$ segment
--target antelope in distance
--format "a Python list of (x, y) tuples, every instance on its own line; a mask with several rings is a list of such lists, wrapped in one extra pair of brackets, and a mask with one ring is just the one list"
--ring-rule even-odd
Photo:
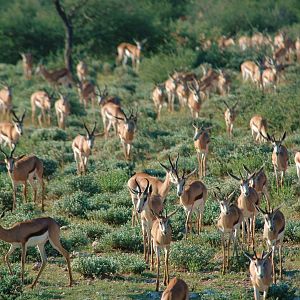
[(153, 194), (158, 194), (161, 198), (163, 202), (168, 194), (170, 190), (172, 183), (178, 186), (179, 184), (176, 174), (178, 167), (178, 162), (179, 156), (178, 154), (173, 164), (171, 158), (172, 157), (168, 156), (170, 167), (168, 167), (160, 162), (161, 167), (166, 171), (166, 175), (164, 181), (162, 181), (155, 177), (143, 172), (136, 173), (128, 180), (127, 185), (130, 192), (133, 205), (132, 218), (132, 226), (135, 226), (135, 220), (138, 219), (136, 213), (140, 213), (138, 206), (138, 199), (136, 191), (138, 191), (138, 184), (142, 189), (146, 188), (147, 179), (150, 183), (152, 188)]
[(24, 155), (17, 157), (13, 157), (13, 154), (16, 148), (15, 146), (8, 156), (0, 147), (0, 151), (5, 155), (4, 161), (6, 165), (7, 171), (12, 183), (13, 191), (13, 211), (16, 207), (16, 195), (17, 187), (20, 183), (24, 185), (23, 195), (26, 202), (27, 198), (27, 181), (29, 181), (34, 193), (33, 197), (34, 203), (36, 203), (37, 195), (37, 187), (34, 179), (37, 179), (42, 190), (41, 203), (42, 211), (44, 211), (44, 186), (43, 175), (44, 171), (43, 162), (39, 158), (34, 155)]
[(237, 102), (231, 107), (228, 105), (226, 101), (223, 101), (227, 109), (225, 110), (224, 115), (226, 127), (226, 130), (229, 137), (232, 138), (233, 134), (233, 127), (235, 120), (237, 116), (237, 112), (236, 108), (238, 104), (238, 102)]
[(117, 49), (117, 53), (118, 55), (116, 60), (118, 64), (122, 61), (124, 67), (127, 63), (129, 57), (130, 58), (132, 62), (132, 68), (138, 71), (140, 62), (140, 58), (141, 54), (142, 46), (146, 43), (147, 39), (142, 40), (141, 42), (134, 39), (133, 40), (136, 45), (131, 44), (129, 43), (125, 43), (125, 42), (118, 45)]
[(43, 124), (47, 124), (49, 127), (51, 124), (51, 100), (53, 96), (54, 95), (49, 95), (47, 91), (35, 91), (31, 96), (31, 101), (32, 119), (32, 123), (35, 124), (35, 120), (36, 108), (40, 108), (40, 113), (38, 116), (38, 120), (39, 126), (43, 127)]
[[(251, 133), (256, 142), (260, 142), (258, 143), (264, 142), (264, 138), (262, 137), (268, 135), (267, 134), (268, 127), (267, 122), (267, 120), (260, 115), (255, 115), (251, 118), (250, 123)], [(263, 136), (260, 133), (260, 131), (263, 135)]]
[(263, 166), (257, 171), (251, 172), (244, 164), (243, 166), (245, 171), (247, 172), (247, 176), (251, 178), (249, 184), (250, 182), (250, 186), (254, 188), (258, 194), (261, 201), (262, 197), (262, 195), (264, 195), (266, 199), (268, 209), (270, 209), (270, 195), (268, 191), (268, 186), (267, 177), (264, 171), (264, 166)]
[(250, 264), (249, 268), (251, 281), (254, 291), (254, 300), (260, 300), (260, 292), (263, 292), (263, 299), (266, 300), (267, 296), (268, 289), (272, 282), (272, 261), (270, 257), (272, 255), (272, 251), (265, 254), (263, 250), (261, 257), (258, 257), (255, 250), (253, 249), (255, 255), (251, 255), (248, 253), (244, 252), (244, 255), (250, 260)]
[(76, 71), (77, 75), (78, 78), (81, 83), (87, 80), (88, 72), (88, 68), (87, 64), (83, 61), (81, 61), (83, 60), (79, 61), (76, 67)]
[(241, 50), (244, 51), (249, 48), (251, 47), (251, 42), (252, 44), (251, 38), (247, 36), (241, 36), (240, 38), (239, 36), (238, 43), (238, 44)]
[(202, 103), (202, 96), (204, 99), (203, 93), (200, 89), (200, 86), (197, 80), (195, 80), (191, 83), (187, 83), (188, 88), (190, 93), (189, 92), (188, 101), (188, 105), (190, 109), (192, 116), (193, 119), (198, 118)]
[(174, 106), (176, 90), (177, 87), (178, 75), (176, 71), (173, 75), (169, 74), (169, 78), (165, 81), (165, 88), (168, 100), (168, 108), (169, 112), (175, 111), (174, 110)]
[(295, 42), (295, 46), (296, 56), (298, 63), (300, 60), (300, 38), (298, 37)]
[(286, 34), (285, 32), (279, 32), (278, 34), (274, 36), (274, 40), (273, 45), (274, 43), (275, 48), (283, 48), (284, 46), (284, 42)]
[(100, 98), (100, 92), (97, 86), (95, 86), (92, 82), (88, 81), (82, 81), (84, 82), (79, 82), (77, 85), (80, 102), (84, 104), (84, 109), (86, 110), (88, 106), (88, 104), (91, 100), (92, 108), (94, 111), (95, 103), (96, 101), (100, 102), (99, 96)]
[(162, 84), (155, 84), (155, 86), (152, 92), (152, 98), (154, 105), (155, 108), (157, 113), (157, 120), (160, 120), (161, 112), (161, 110), (164, 104), (165, 97), (164, 92), (164, 88)]
[[(272, 158), (272, 162), (276, 179), (277, 190), (279, 186), (283, 187), (284, 181), (284, 176), (288, 166), (288, 153), (287, 148), (283, 145), (282, 144), (286, 137), (286, 132), (285, 132), (280, 140), (276, 140), (273, 134), (271, 137), (268, 133), (267, 133), (266, 137), (261, 131), (260, 133), (263, 138), (272, 143), (273, 147)], [(279, 183), (279, 179), (278, 172), (281, 172), (281, 178)]]
[(95, 137), (98, 136), (95, 134), (96, 126), (96, 121), (91, 132), (88, 129), (85, 123), (84, 122), (84, 127), (87, 133), (86, 136), (81, 135), (77, 135), (73, 141), (72, 144), (72, 148), (74, 156), (74, 158), (76, 162), (78, 175), (86, 174), (87, 166), (88, 159), (91, 154), (92, 149), (93, 149)]
[(2, 113), (2, 117), (3, 119), (7, 119), (10, 112), (11, 112), (12, 108), (12, 91), (11, 86), (10, 86), (6, 83), (2, 81), (0, 81), (0, 85), (4, 86), (3, 87), (0, 91), (0, 109)]
[(72, 75), (68, 69), (67, 68), (57, 69), (59, 70), (48, 71), (43, 64), (39, 64), (35, 72), (36, 76), (37, 75), (41, 74), (47, 82), (51, 85), (56, 88), (60, 85), (71, 87), (74, 83), (74, 81)]
[(98, 105), (103, 106), (108, 103), (112, 103), (120, 106), (121, 104), (121, 100), (119, 97), (115, 96), (109, 96), (108, 89), (106, 84), (102, 92), (99, 86), (97, 86), (97, 87)]
[(276, 284), (275, 260), (274, 259), (276, 249), (276, 245), (278, 245), (279, 253), (279, 276), (282, 281), (282, 248), (284, 236), (285, 226), (285, 218), (282, 212), (279, 210), (281, 206), (273, 210), (263, 210), (257, 206), (257, 210), (263, 214), (265, 222), (264, 225), (264, 233), (263, 235), (267, 242), (268, 250), (272, 249), (272, 263), (273, 269), (272, 267), (273, 277), (273, 283)]
[(300, 152), (296, 152), (294, 159), (296, 166), (297, 176), (300, 182)]
[(246, 61), (241, 64), (241, 70), (243, 81), (248, 81), (249, 79), (259, 87), (261, 87), (261, 77), (262, 75), (261, 68), (260, 64), (259, 67), (255, 62), (251, 61)]
[(49, 239), (49, 241), (53, 248), (63, 255), (67, 263), (69, 278), (69, 286), (72, 286), (72, 274), (69, 253), (62, 247), (60, 240), (60, 227), (56, 221), (50, 217), (43, 217), (16, 223), (11, 228), (5, 229), (0, 224), (0, 239), (10, 244), (10, 248), (4, 258), (11, 275), (13, 275), (12, 269), (9, 261), (9, 257), (17, 248), (21, 248), (21, 280), (24, 285), (24, 273), (26, 253), (28, 247), (36, 246), (40, 254), (42, 260), (42, 264), (40, 268), (37, 276), (31, 286), (31, 289), (35, 287), (41, 274), (45, 267), (47, 262), (47, 258), (45, 249), (45, 245)]
[(33, 68), (33, 57), (31, 53), (20, 53), (20, 54), (22, 58), (23, 70), (25, 78), (28, 80), (32, 78)]
[(240, 190), (241, 192), (237, 200), (237, 206), (241, 211), (243, 215), (242, 228), (242, 238), (244, 242), (245, 230), (245, 226), (247, 229), (247, 243), (249, 248), (250, 240), (252, 240), (252, 245), (254, 245), (255, 239), (255, 223), (257, 211), (255, 205), (259, 205), (260, 200), (258, 194), (255, 189), (251, 187), (250, 183), (253, 177), (243, 178), (243, 177), (240, 171), (240, 178), (231, 173), (228, 173), (232, 178), (240, 182)]
[(12, 150), (16, 147), (16, 146), (20, 137), (23, 133), (23, 123), (25, 115), (25, 110), (23, 114), (19, 119), (13, 110), (11, 111), (13, 115), (12, 122), (1, 122), (0, 125), (0, 144), (4, 144), (4, 146), (9, 145), (11, 151)]
[(235, 45), (235, 41), (231, 38), (227, 38), (227, 37), (223, 35), (224, 36), (221, 36), (218, 40), (218, 47), (223, 50), (224, 49)]
[(219, 69), (219, 73), (217, 85), (217, 91), (219, 95), (224, 96), (229, 93), (230, 89), (230, 82), (231, 82), (228, 75), (226, 73), (225, 74), (223, 70)]
[(199, 169), (199, 177), (201, 178), (206, 176), (207, 161), (207, 157), (209, 150), (210, 139), (208, 131), (213, 127), (204, 128), (202, 125), (199, 129), (194, 123), (193, 126), (195, 130), (194, 139), (193, 137), (194, 142), (194, 146), (197, 154), (197, 157)]
[(62, 129), (65, 129), (67, 116), (70, 114), (70, 104), (67, 98), (61, 94), (60, 95), (59, 93), (60, 97), (55, 103), (55, 110), (57, 118), (58, 127)]
[(262, 33), (258, 32), (254, 34), (253, 35), (251, 38), (251, 45), (253, 48), (257, 48), (257, 49), (263, 46), (271, 45), (272, 43), (272, 41), (269, 35), (265, 36)]
[(273, 87), (275, 91), (277, 87), (278, 77), (278, 67), (276, 63), (272, 58), (266, 58), (269, 67), (265, 69), (262, 73), (262, 86), (264, 90), (268, 88), (269, 87)]
[[(160, 290), (159, 289), (159, 284), (160, 262), (160, 249), (164, 250), (165, 261), (164, 266), (164, 272), (163, 283), (166, 287), (169, 283), (169, 258), (170, 246), (172, 239), (172, 229), (169, 223), (169, 219), (178, 211), (176, 210), (168, 215), (167, 216), (167, 211), (164, 217), (162, 214), (157, 214), (154, 210), (152, 212), (156, 219), (154, 221), (152, 226), (151, 233), (152, 246), (153, 248), (151, 258), (154, 250), (156, 257), (157, 275), (156, 282), (156, 291)], [(152, 263), (153, 265), (153, 258)]]
[[(227, 269), (227, 272), (229, 267), (230, 248), (231, 240), (233, 240), (233, 254), (237, 252), (237, 247), (236, 243), (238, 238), (238, 234), (240, 226), (243, 220), (243, 216), (242, 212), (239, 207), (235, 204), (231, 202), (233, 198), (235, 191), (225, 197), (221, 197), (214, 191), (214, 197), (219, 203), (221, 212), (217, 222), (217, 228), (221, 231), (222, 235), (222, 244), (223, 256), (222, 273), (224, 275)], [(226, 235), (229, 235), (227, 240)], [(226, 254), (226, 247), (227, 249), (227, 257)]]
[(162, 296), (161, 300), (188, 300), (189, 298), (189, 290), (187, 285), (184, 280), (174, 277), (169, 283), (167, 287), (163, 293)]
[(115, 118), (121, 121), (118, 125), (118, 129), (117, 127), (119, 137), (121, 142), (124, 154), (126, 160), (130, 160), (131, 149), (135, 131), (136, 131), (137, 119), (137, 111), (135, 115), (134, 116), (133, 111), (132, 110), (128, 118), (124, 112), (124, 117), (122, 118), (115, 116)]

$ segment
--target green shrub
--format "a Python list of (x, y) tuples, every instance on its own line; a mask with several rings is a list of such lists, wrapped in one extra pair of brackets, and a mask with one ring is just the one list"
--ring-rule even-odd
[(144, 259), (137, 255), (133, 254), (126, 254), (118, 253), (117, 255), (113, 257), (118, 264), (118, 272), (124, 274), (132, 273), (133, 274), (140, 274), (144, 271), (145, 271), (147, 266), (144, 260)]
[(220, 213), (220, 210), (218, 202), (211, 199), (209, 199), (205, 204), (205, 208), (203, 216), (203, 221), (205, 225), (211, 225), (216, 224), (216, 222)]
[(44, 177), (49, 177), (54, 174), (57, 170), (59, 166), (59, 163), (55, 160), (48, 158), (42, 158), (42, 160), (44, 168)]
[(94, 174), (88, 174), (88, 175), (72, 177), (68, 180), (67, 181), (67, 190), (74, 192), (77, 191), (85, 192), (91, 196), (97, 193), (100, 193), (100, 187), (98, 183), (96, 182)]
[(275, 285), (272, 285), (268, 292), (268, 298), (276, 300), (276, 299), (289, 300), (295, 299), (296, 295), (296, 289), (290, 286), (289, 284), (280, 282), (282, 283), (280, 283)]
[(115, 225), (121, 225), (126, 223), (130, 220), (131, 216), (131, 209), (130, 209), (126, 207), (120, 206), (118, 207), (111, 207), (107, 209), (103, 209), (95, 211), (93, 211), (90, 215), (89, 213), (89, 218), (93, 218), (94, 220), (98, 220), (105, 223)]
[(65, 141), (67, 140), (67, 136), (66, 132), (61, 129), (55, 128), (43, 128), (41, 129), (37, 129), (32, 133), (31, 137), (33, 140), (34, 141), (53, 141), (51, 140), (58, 141)]
[[(10, 274), (7, 268), (8, 267), (1, 267), (0, 270), (0, 298), (4, 300), (8, 300), (15, 299), (21, 296), (23, 292), (23, 285), (21, 281), (20, 273), (21, 273), (20, 267), (13, 267), (13, 275)], [(26, 272), (25, 275), (26, 277)]]
[(91, 222), (84, 224), (80, 225), (80, 227), (83, 232), (85, 236), (91, 240), (98, 238), (98, 239), (107, 234), (111, 232), (111, 228), (108, 226), (107, 225), (95, 222)]
[(286, 225), (285, 232), (285, 239), (294, 243), (299, 243), (300, 241), (300, 221), (294, 220), (289, 220)]
[(122, 170), (118, 169), (105, 173), (100, 173), (97, 177), (97, 179), (100, 185), (101, 189), (101, 191), (114, 193), (118, 191), (123, 188), (124, 184), (128, 178), (127, 174)]

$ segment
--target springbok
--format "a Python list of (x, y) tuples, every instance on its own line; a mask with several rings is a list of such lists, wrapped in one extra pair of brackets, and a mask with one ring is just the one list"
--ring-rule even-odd
[[(159, 289), (159, 283), (160, 261), (160, 250), (163, 249), (165, 258), (164, 269), (164, 273), (163, 282), (165, 286), (169, 284), (169, 256), (170, 246), (172, 239), (172, 229), (169, 223), (169, 219), (178, 211), (176, 210), (168, 215), (166, 211), (165, 217), (164, 216), (153, 211), (152, 212), (156, 219), (155, 220), (152, 225), (151, 234), (152, 248), (151, 246), (152, 253), (151, 258), (154, 250), (156, 257), (157, 272), (156, 285), (156, 291), (160, 290)], [(153, 264), (153, 258), (152, 260), (152, 266)]]
[(91, 101), (92, 107), (93, 111), (94, 110), (95, 104), (96, 101), (100, 102), (99, 96), (100, 98), (100, 93), (98, 87), (93, 84), (92, 82), (88, 81), (82, 81), (84, 82), (79, 82), (77, 85), (80, 102), (84, 104), (84, 109), (87, 109), (89, 101)]
[(264, 69), (264, 71), (262, 73), (262, 85), (263, 89), (266, 89), (271, 86), (272, 87), (273, 87), (275, 91), (277, 87), (278, 77), (278, 67), (276, 63), (272, 58), (267, 58), (267, 62), (269, 66), (268, 68)]
[[(222, 235), (222, 244), (223, 256), (222, 273), (224, 275), (227, 269), (227, 272), (229, 267), (230, 248), (231, 240), (233, 240), (233, 254), (237, 253), (236, 244), (238, 237), (238, 232), (241, 224), (243, 220), (243, 216), (242, 212), (239, 207), (235, 204), (231, 202), (233, 198), (235, 191), (225, 197), (221, 197), (214, 191), (214, 196), (219, 203), (221, 212), (217, 222), (217, 228), (221, 231)], [(228, 242), (226, 236), (228, 233)], [(227, 249), (227, 258), (226, 255), (226, 247)]]
[(0, 224), (0, 239), (10, 244), (10, 248), (5, 257), (5, 261), (12, 276), (13, 274), (12, 269), (9, 261), (9, 257), (17, 248), (21, 248), (21, 279), (24, 284), (24, 272), (26, 253), (28, 247), (37, 246), (42, 260), (42, 264), (40, 268), (37, 276), (30, 288), (34, 288), (37, 283), (39, 278), (47, 263), (47, 258), (45, 249), (45, 245), (49, 239), (51, 246), (56, 249), (59, 253), (63, 255), (67, 263), (69, 278), (69, 286), (72, 286), (72, 274), (69, 253), (62, 247), (60, 240), (60, 227), (56, 221), (50, 217), (43, 217), (16, 223), (11, 228), (5, 229)]
[(222, 50), (224, 49), (235, 45), (235, 41), (231, 38), (227, 38), (227, 37), (223, 35), (223, 36), (220, 37), (217, 42), (218, 42), (218, 47)]
[(199, 169), (199, 177), (201, 178), (206, 176), (207, 158), (207, 157), (209, 150), (210, 139), (208, 131), (212, 128), (211, 127), (205, 128), (202, 125), (199, 129), (194, 123), (193, 126), (195, 130), (194, 138), (193, 136), (195, 150), (196, 150)]
[(46, 123), (49, 127), (51, 124), (51, 104), (52, 94), (51, 96), (45, 91), (35, 91), (31, 96), (31, 102), (32, 118), (32, 122), (34, 125), (35, 121), (36, 108), (40, 108), (40, 113), (38, 116), (38, 120), (39, 126), (43, 126), (43, 122), (44, 124)]
[(25, 115), (25, 110), (23, 114), (19, 119), (13, 110), (12, 111), (13, 117), (12, 122), (1, 122), (0, 125), (0, 144), (4, 144), (5, 147), (8, 144), (11, 150), (15, 148), (18, 141), (20, 137), (23, 133), (23, 123)]
[(227, 108), (224, 113), (224, 115), (226, 126), (226, 130), (228, 134), (229, 137), (232, 137), (233, 135), (233, 128), (234, 122), (236, 118), (237, 114), (237, 112), (236, 108), (238, 104), (238, 102), (236, 102), (231, 108), (227, 103), (227, 102), (223, 100), (224, 103)]
[[(286, 132), (285, 132), (280, 140), (276, 140), (273, 134), (271, 137), (268, 133), (267, 133), (266, 137), (261, 131), (260, 133), (263, 138), (272, 143), (273, 147), (272, 158), (272, 162), (276, 179), (277, 190), (279, 186), (283, 187), (284, 180), (284, 176), (288, 166), (288, 152), (286, 147), (282, 145), (283, 142), (286, 137)], [(279, 179), (278, 172), (281, 172), (281, 176), (280, 183), (279, 183)]]
[(255, 205), (259, 205), (260, 201), (258, 194), (254, 188), (250, 186), (250, 182), (254, 175), (251, 177), (245, 178), (244, 179), (240, 171), (240, 178), (231, 173), (228, 173), (232, 178), (240, 182), (240, 190), (241, 192), (237, 200), (237, 206), (241, 211), (243, 215), (242, 228), (242, 238), (244, 242), (245, 230), (245, 222), (247, 229), (247, 240), (248, 248), (250, 243), (250, 238), (252, 241), (252, 245), (254, 245), (255, 239), (255, 223), (257, 212)]
[(152, 98), (155, 108), (157, 112), (157, 120), (160, 120), (161, 112), (161, 110), (164, 104), (165, 95), (164, 94), (164, 89), (162, 85), (156, 84), (152, 92)]
[(245, 51), (246, 49), (251, 47), (251, 38), (247, 36), (241, 36), (238, 40), (238, 42), (239, 46), (242, 51)]
[(199, 83), (197, 80), (192, 81), (194, 82), (188, 82), (187, 84), (189, 91), (188, 102), (188, 106), (190, 109), (192, 116), (193, 119), (198, 118), (202, 103), (202, 98), (204, 98), (203, 92), (201, 91)]
[(275, 262), (274, 258), (277, 244), (279, 249), (279, 276), (282, 281), (282, 248), (284, 236), (285, 226), (285, 218), (282, 212), (279, 210), (281, 206), (273, 210), (264, 210), (258, 207), (255, 208), (264, 215), (265, 224), (264, 222), (264, 233), (263, 235), (267, 242), (268, 250), (272, 249), (272, 255), (273, 277), (273, 283), (276, 284)]
[(266, 255), (263, 250), (260, 259), (257, 255), (255, 251), (253, 256), (248, 253), (244, 252), (244, 255), (250, 260), (250, 264), (249, 268), (251, 281), (254, 291), (254, 300), (260, 300), (260, 292), (263, 292), (263, 300), (266, 300), (267, 296), (268, 289), (272, 282), (272, 261), (270, 257), (273, 251), (269, 251)]
[(109, 96), (108, 89), (106, 84), (102, 92), (99, 86), (97, 86), (97, 87), (98, 105), (103, 106), (108, 103), (113, 103), (120, 106), (121, 104), (121, 100), (119, 97), (115, 96)]
[(82, 82), (86, 80), (88, 75), (88, 67), (86, 63), (82, 61), (79, 61), (76, 67), (76, 70), (77, 76), (80, 82)]
[(177, 77), (177, 73), (176, 71), (173, 75), (169, 74), (169, 78), (165, 81), (165, 88), (168, 100), (168, 110), (171, 111), (169, 112), (174, 111), (174, 106), (176, 90), (178, 78)]
[(161, 300), (188, 300), (189, 298), (189, 290), (187, 285), (184, 280), (174, 277), (169, 283), (167, 287), (163, 293), (162, 296)]
[(25, 78), (29, 80), (30, 79), (32, 78), (33, 68), (33, 58), (31, 53), (20, 53), (21, 57), (22, 57), (23, 69), (24, 74)]
[(297, 176), (300, 182), (300, 152), (298, 152), (300, 151), (296, 152), (294, 159), (296, 166)]
[(84, 122), (84, 127), (87, 133), (86, 137), (82, 135), (77, 135), (73, 141), (72, 144), (72, 148), (74, 156), (74, 158), (76, 162), (78, 175), (85, 174), (87, 169), (87, 165), (88, 159), (91, 154), (92, 149), (94, 144), (96, 125), (96, 121), (91, 132), (88, 129), (85, 123)]
[(125, 42), (118, 45), (117, 50), (118, 55), (116, 60), (118, 64), (122, 61), (123, 66), (125, 66), (127, 62), (128, 58), (130, 58), (132, 62), (132, 68), (137, 70), (138, 72), (140, 62), (140, 58), (141, 54), (142, 46), (146, 43), (147, 39), (142, 40), (141, 42), (134, 39), (133, 41), (137, 45), (133, 45), (129, 43), (125, 43)]
[(12, 109), (12, 90), (10, 86), (6, 83), (2, 81), (0, 81), (0, 85), (4, 86), (3, 87), (0, 91), (0, 110), (2, 113), (2, 117), (3, 119), (8, 118), (8, 116)]
[(300, 59), (300, 38), (298, 37), (295, 42), (295, 47), (297, 60), (299, 63)]
[(43, 162), (39, 158), (34, 155), (23, 155), (19, 157), (13, 157), (13, 154), (16, 148), (15, 146), (8, 156), (0, 147), (0, 150), (5, 156), (4, 160), (9, 176), (11, 179), (13, 190), (13, 211), (16, 207), (16, 197), (17, 185), (20, 183), (24, 185), (24, 189), (23, 194), (26, 202), (27, 196), (27, 182), (28, 180), (33, 189), (34, 193), (34, 201), (36, 204), (37, 192), (37, 187), (33, 178), (37, 178), (42, 189), (42, 193), (41, 202), (42, 211), (44, 211), (44, 186), (43, 175), (44, 171)]
[(67, 116), (70, 114), (70, 104), (67, 98), (61, 94), (60, 95), (59, 93), (60, 97), (55, 103), (55, 110), (57, 118), (58, 126), (59, 128), (64, 129), (65, 129)]
[(263, 136), (259, 133), (261, 132), (265, 137), (267, 135), (267, 131), (268, 127), (267, 124), (267, 120), (260, 115), (255, 115), (251, 118), (250, 123), (251, 133), (256, 142), (263, 142), (264, 140)]
[(251, 81), (257, 85), (257, 87), (261, 87), (261, 77), (262, 73), (261, 66), (252, 61), (246, 61), (241, 64), (241, 70), (243, 81), (246, 81), (250, 79)]

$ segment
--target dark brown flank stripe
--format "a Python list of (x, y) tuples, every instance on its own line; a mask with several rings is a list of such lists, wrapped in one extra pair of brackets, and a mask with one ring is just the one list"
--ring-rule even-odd
[(47, 232), (48, 230), (48, 226), (46, 225), (45, 227), (40, 230), (36, 232), (34, 232), (30, 234), (25, 238), (26, 242), (28, 242), (28, 240), (32, 237), (40, 236)]
[(29, 173), (28, 174), (32, 173), (36, 168), (35, 164), (33, 168), (33, 169), (29, 171)]
[(201, 193), (201, 194), (195, 197), (195, 201), (203, 198), (203, 193)]
[(285, 228), (285, 227), (284, 225), (279, 231), (278, 233), (279, 235), (282, 231), (283, 233), (283, 231)]

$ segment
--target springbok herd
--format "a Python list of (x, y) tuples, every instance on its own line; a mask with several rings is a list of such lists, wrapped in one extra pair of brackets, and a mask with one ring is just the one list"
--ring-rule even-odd
[[(159, 291), (160, 265), (160, 250), (164, 250), (164, 285), (168, 285), (161, 299), (189, 299), (188, 287), (184, 280), (176, 278), (169, 280), (169, 254), (172, 241), (172, 230), (170, 219), (178, 209), (168, 214), (164, 211), (164, 202), (169, 193), (171, 186), (175, 184), (180, 204), (186, 213), (185, 228), (185, 239), (193, 229), (192, 214), (196, 214), (196, 233), (200, 235), (205, 205), (209, 190), (201, 180), (206, 176), (207, 160), (210, 141), (210, 127), (200, 127), (194, 124), (195, 133), (193, 139), (199, 166), (191, 171), (179, 168), (179, 153), (176, 158), (169, 157), (168, 165), (159, 163), (166, 172), (164, 181), (142, 172), (137, 172), (129, 179), (127, 184), (133, 204), (132, 215), (132, 227), (141, 224), (144, 249), (144, 258), (150, 269), (154, 270), (154, 252), (156, 256), (156, 291)], [(254, 291), (254, 298), (259, 300), (261, 291), (265, 300), (271, 282), (276, 283), (275, 255), (278, 249), (279, 263), (279, 276), (282, 280), (282, 250), (285, 227), (285, 215), (280, 211), (281, 205), (274, 209), (268, 189), (268, 181), (263, 166), (258, 170), (249, 170), (246, 165), (238, 174), (227, 173), (239, 183), (241, 193), (236, 200), (234, 191), (227, 195), (219, 188), (210, 191), (219, 203), (221, 212), (216, 224), (222, 235), (223, 262), (221, 270), (224, 275), (229, 269), (231, 246), (233, 255), (238, 255), (238, 250), (253, 247), (253, 254), (243, 251), (244, 255), (250, 260), (249, 272)], [(80, 61), (76, 67), (77, 78), (75, 79), (67, 68), (51, 71), (39, 63), (34, 74), (40, 74), (51, 86), (55, 92), (51, 94), (45, 89), (34, 92), (31, 96), (31, 122), (41, 127), (51, 125), (50, 113), (54, 95), (58, 93), (59, 97), (54, 104), (58, 127), (64, 129), (68, 126), (68, 117), (72, 111), (69, 99), (58, 90), (60, 85), (77, 88), (79, 101), (85, 109), (99, 105), (103, 123), (104, 133), (96, 133), (97, 124), (89, 125), (83, 124), (87, 136), (77, 135), (71, 144), (79, 175), (86, 174), (89, 160), (96, 136), (103, 136), (108, 140), (111, 129), (119, 136), (126, 160), (131, 160), (131, 149), (137, 127), (137, 112), (131, 110), (129, 115), (125, 114), (118, 97), (109, 95), (107, 86), (101, 91), (98, 85), (89, 80), (89, 70), (86, 62)], [(44, 169), (42, 160), (34, 155), (13, 156), (23, 132), (23, 125), (26, 112), (18, 116), (13, 109), (12, 89), (6, 82), (0, 82), (3, 86), (0, 92), (0, 107), (3, 120), (0, 124), (0, 143), (9, 148), (10, 152), (0, 147), (13, 188), (13, 201), (12, 210), (16, 209), (16, 189), (18, 184), (24, 185), (24, 199), (27, 195), (27, 180), (34, 190), (34, 203), (37, 198), (37, 181), (42, 188), (41, 207), (44, 211)], [(214, 92), (224, 97), (230, 92), (231, 81), (228, 74), (221, 70), (208, 69), (202, 66), (203, 73), (201, 79), (193, 72), (174, 71), (165, 82), (155, 84), (151, 95), (157, 114), (157, 123), (161, 118), (161, 110), (166, 104), (170, 112), (174, 110), (174, 103), (177, 98), (181, 110), (187, 105), (194, 120), (198, 118), (203, 102), (207, 101)], [(248, 48), (270, 47), (274, 55), (260, 62), (247, 60), (241, 64), (241, 74), (243, 82), (249, 80), (265, 92), (274, 92), (284, 76), (284, 70), (293, 60), (300, 58), (300, 40), (292, 41), (287, 34), (281, 32), (273, 38), (259, 33), (251, 37), (241, 36), (236, 43), (232, 38), (221, 37), (217, 42), (221, 50), (237, 43), (243, 52)], [(41, 256), (42, 264), (32, 287), (36, 284), (45, 266), (47, 259), (44, 247), (47, 241), (64, 256), (67, 262), (69, 274), (69, 286), (73, 285), (69, 253), (60, 244), (60, 227), (50, 216), (17, 223), (7, 230), (0, 226), (0, 239), (11, 245), (4, 259), (11, 273), (9, 257), (16, 248), (21, 248), (22, 281), (24, 276), (24, 266), (27, 247), (37, 246)], [(279, 139), (268, 133), (267, 119), (260, 115), (254, 115), (249, 122), (253, 139), (258, 143), (270, 142), (273, 146), (272, 160), (278, 190), (284, 186), (284, 178), (288, 165), (288, 150), (283, 144), (286, 137), (285, 131)], [(126, 64), (129, 58), (132, 62), (132, 67), (138, 72), (142, 46), (147, 40), (141, 42), (135, 41), (136, 45), (121, 43), (117, 48), (117, 63)], [(258, 255), (255, 250), (256, 236), (256, 217), (260, 212), (264, 218), (264, 238), (269, 250)], [(237, 113), (238, 102), (231, 106), (223, 100), (225, 110), (224, 114), (228, 137), (234, 139), (233, 128)], [(33, 77), (33, 56), (29, 53), (22, 53), (24, 75), (27, 80)], [(295, 159), (297, 174), (300, 180), (300, 152), (296, 152)], [(209, 51), (212, 41), (203, 39), (202, 47)], [(264, 195), (267, 203), (262, 205)], [(191, 181), (192, 176), (200, 178)], [(241, 228), (241, 241), (239, 234)]]

